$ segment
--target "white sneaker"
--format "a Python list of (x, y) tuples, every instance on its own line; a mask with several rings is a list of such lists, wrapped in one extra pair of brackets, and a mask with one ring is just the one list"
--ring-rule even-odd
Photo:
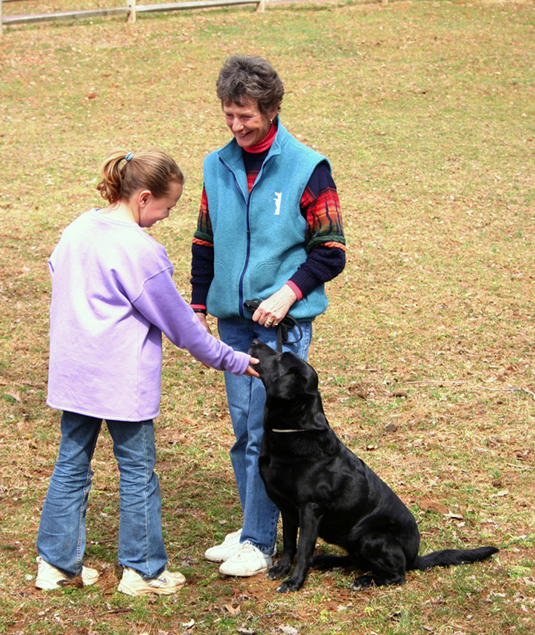
[(124, 567), (121, 581), (117, 590), (131, 596), (141, 596), (150, 594), (165, 595), (170, 595), (174, 593), (184, 586), (186, 579), (181, 573), (165, 570), (156, 578), (145, 580), (135, 569)]
[[(52, 590), (60, 588), (64, 586), (72, 580), (69, 576), (60, 570), (43, 560), (39, 555), (36, 560), (38, 567), (37, 577), (35, 583), (36, 588), (44, 590)], [(98, 579), (99, 575), (96, 570), (83, 566), (81, 576), (84, 586), (88, 586), (96, 583)]]
[(240, 537), (243, 529), (239, 529), (238, 531), (228, 534), (220, 545), (209, 548), (204, 555), (206, 559), (212, 562), (221, 563), (227, 560), (239, 550), (240, 546)]
[(262, 572), (268, 571), (272, 564), (272, 558), (262, 552), (250, 542), (246, 541), (240, 545), (240, 548), (227, 560), (220, 566), (219, 571), (221, 574), (230, 576), (247, 577), (252, 576)]

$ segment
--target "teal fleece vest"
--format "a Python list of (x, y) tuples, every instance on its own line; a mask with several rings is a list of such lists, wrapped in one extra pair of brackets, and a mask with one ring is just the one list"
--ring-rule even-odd
[[(243, 301), (257, 298), (265, 300), (283, 286), (307, 258), (305, 242), (306, 221), (300, 212), (300, 200), (315, 167), (327, 158), (299, 142), (279, 123), (276, 136), (250, 194), (241, 149), (234, 139), (224, 147), (209, 154), (204, 161), (204, 181), (214, 241), (214, 277), (208, 293), (207, 306), (209, 313), (219, 318), (251, 317), (250, 313), (243, 309)], [(328, 303), (323, 284), (290, 308), (290, 315), (298, 320), (309, 321), (326, 310)]]

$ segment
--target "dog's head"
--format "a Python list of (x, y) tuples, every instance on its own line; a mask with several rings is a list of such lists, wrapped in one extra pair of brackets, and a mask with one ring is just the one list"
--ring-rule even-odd
[(318, 377), (315, 370), (306, 362), (291, 352), (280, 353), (255, 338), (249, 350), (250, 355), (259, 359), (260, 363), (255, 366), (265, 387), (268, 397), (289, 401), (296, 399), (304, 394), (318, 396)]

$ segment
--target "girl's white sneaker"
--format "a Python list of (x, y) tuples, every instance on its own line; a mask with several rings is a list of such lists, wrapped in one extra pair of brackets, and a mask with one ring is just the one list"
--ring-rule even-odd
[(185, 585), (186, 579), (181, 573), (164, 570), (160, 575), (155, 578), (149, 579), (144, 579), (135, 569), (124, 567), (121, 581), (117, 590), (131, 596), (140, 596), (152, 594), (163, 595), (172, 595)]
[[(52, 590), (61, 588), (73, 580), (73, 579), (63, 572), (45, 561), (39, 555), (36, 560), (38, 567), (38, 572), (35, 584), (36, 588), (44, 590)], [(97, 582), (99, 575), (96, 570), (83, 566), (81, 576), (84, 586), (94, 585)]]

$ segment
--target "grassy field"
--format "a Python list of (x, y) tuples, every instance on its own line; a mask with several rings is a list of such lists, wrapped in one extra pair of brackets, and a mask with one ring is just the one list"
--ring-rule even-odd
[[(535, 334), (533, 310), (535, 263), (535, 2), (417, 0), (375, 4), (344, 2), (273, 4), (261, 15), (252, 7), (142, 16), (134, 26), (118, 18), (5, 28), (0, 47), (0, 633), (175, 635), (185, 633), (358, 633), (364, 635), (527, 635), (535, 630)], [(423, 551), (488, 543), (502, 551), (486, 563), (410, 574), (404, 587), (351, 592), (352, 571), (311, 572), (301, 592), (281, 596), (264, 576), (243, 580), (221, 579), (215, 566), (203, 561), (203, 551), (240, 525), (240, 510), (228, 453), (233, 440), (221, 376), (165, 342), (162, 413), (157, 422), (158, 465), (163, 497), (163, 525), (171, 566), (187, 575), (187, 587), (174, 598), (130, 598), (117, 593), (118, 476), (107, 432), (101, 436), (94, 460), (95, 478), (89, 506), (87, 563), (102, 572), (98, 586), (48, 594), (35, 590), (35, 542), (42, 503), (57, 453), (59, 414), (46, 407), (48, 309), (51, 291), (46, 262), (64, 226), (99, 201), (95, 188), (100, 161), (117, 145), (134, 151), (156, 145), (171, 151), (189, 178), (175, 215), (150, 231), (169, 250), (178, 289), (189, 298), (189, 252), (201, 193), (203, 156), (229, 139), (214, 92), (215, 79), (223, 59), (234, 52), (257, 53), (271, 60), (286, 84), (281, 120), (296, 137), (330, 157), (343, 208), (348, 242), (347, 270), (327, 287), (332, 305), (317, 322), (309, 359), (319, 373), (327, 416), (340, 437), (395, 489), (419, 519)], [(117, 5), (121, 2), (28, 2), (4, 3), (4, 14)]]

